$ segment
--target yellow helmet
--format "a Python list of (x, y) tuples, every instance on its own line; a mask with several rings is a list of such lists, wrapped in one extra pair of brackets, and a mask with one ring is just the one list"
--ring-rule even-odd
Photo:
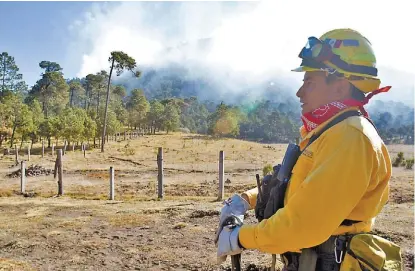
[(310, 37), (306, 45), (302, 50), (298, 56), (303, 59), (300, 67), (292, 70), (297, 72), (314, 71), (326, 71), (329, 73), (336, 73), (342, 75), (347, 79), (356, 87), (363, 92), (368, 93), (378, 89), (380, 85), (380, 81), (377, 77), (376, 58), (370, 42), (363, 35), (356, 31), (351, 29), (335, 29), (324, 34), (319, 39), (315, 37)]

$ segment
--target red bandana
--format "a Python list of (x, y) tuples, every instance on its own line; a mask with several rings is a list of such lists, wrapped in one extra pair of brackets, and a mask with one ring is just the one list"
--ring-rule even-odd
[(340, 101), (332, 102), (328, 104), (322, 106), (310, 112), (306, 113), (301, 116), (304, 126), (307, 132), (311, 131), (341, 111), (351, 107), (359, 107), (361, 111), (365, 117), (369, 118), (368, 114), (363, 106), (368, 103), (371, 98), (375, 95), (380, 93), (389, 91), (392, 86), (388, 86), (374, 91), (367, 96), (365, 98), (363, 101), (359, 101), (351, 99)]

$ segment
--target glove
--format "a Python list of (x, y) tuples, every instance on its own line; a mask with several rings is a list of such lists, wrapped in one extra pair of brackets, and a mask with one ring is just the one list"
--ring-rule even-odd
[(215, 240), (215, 245), (217, 245), (217, 242), (225, 220), (229, 217), (232, 216), (236, 216), (242, 224), (244, 218), (244, 214), (247, 212), (250, 207), (249, 203), (239, 195), (235, 193), (232, 197), (227, 200), (226, 199), (223, 203), (224, 205), (221, 210), (220, 219), (218, 228)]
[[(221, 231), (219, 235), (218, 242), (217, 257), (218, 265), (226, 261), (227, 255), (234, 255), (239, 254), (244, 250), (239, 245), (238, 239), (239, 235), (239, 231), (241, 227), (242, 223), (240, 221), (231, 225), (227, 225), (223, 226)], [(239, 220), (235, 217), (234, 218), (235, 220)]]

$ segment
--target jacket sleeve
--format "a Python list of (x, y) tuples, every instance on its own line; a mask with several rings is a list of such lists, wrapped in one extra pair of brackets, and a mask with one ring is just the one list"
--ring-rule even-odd
[(315, 143), (317, 148), (314, 152), (314, 161), (309, 172), (302, 183), (283, 208), (279, 210), (271, 217), (253, 225), (242, 225), (239, 235), (239, 240), (246, 249), (258, 249), (265, 252), (279, 254), (313, 246), (323, 243), (338, 228), (341, 223), (351, 212), (365, 193), (369, 184), (375, 158), (373, 148), (368, 140), (361, 132), (349, 126), (347, 131), (342, 128), (338, 129), (327, 137), (323, 134)]
[(254, 209), (256, 205), (256, 201), (258, 192), (258, 188), (255, 188), (251, 189), (242, 193), (242, 195), (245, 195), (249, 200), (250, 209)]

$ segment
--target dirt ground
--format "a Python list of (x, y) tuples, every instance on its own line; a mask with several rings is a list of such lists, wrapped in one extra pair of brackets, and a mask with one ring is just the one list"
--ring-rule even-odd
[[(52, 175), (27, 177), (26, 196), (20, 195), (20, 178), (6, 176), (20, 168), (14, 164), (14, 154), (0, 156), (0, 270), (225, 270), (230, 268), (230, 259), (220, 266), (216, 264), (216, 251), (213, 241), (221, 203), (216, 200), (218, 191), (218, 158), (220, 149), (225, 152), (225, 197), (255, 187), (255, 173), (262, 175), (262, 168), (267, 164), (275, 164), (281, 162), (286, 146), (281, 144), (264, 144), (228, 139), (217, 140), (202, 136), (176, 133), (172, 135), (146, 136), (120, 142), (110, 141), (104, 154), (97, 149), (88, 149), (85, 159), (78, 146), (73, 153), (71, 145), (63, 158), (64, 180), (64, 196), (56, 198), (57, 184)], [(376, 233), (401, 245), (406, 270), (413, 270), (414, 224), (414, 171), (403, 168), (393, 168), (390, 200), (376, 221)], [(255, 251), (244, 251), (242, 257), (244, 270), (264, 270), (271, 264), (271, 256)], [(27, 166), (39, 165), (47, 169), (53, 169), (55, 158), (47, 148), (44, 159), (40, 154), (40, 146), (35, 146), (31, 153), (31, 160), (26, 162)], [(157, 200), (157, 169), (156, 156), (158, 147), (163, 147), (164, 157), (164, 200)], [(400, 150), (404, 152), (405, 157), (413, 157), (413, 146), (391, 145), (389, 149), (393, 159)], [(115, 201), (108, 201), (110, 165), (115, 168)], [(253, 211), (249, 211), (245, 223), (256, 223)], [(20, 159), (28, 160), (22, 149)]]

